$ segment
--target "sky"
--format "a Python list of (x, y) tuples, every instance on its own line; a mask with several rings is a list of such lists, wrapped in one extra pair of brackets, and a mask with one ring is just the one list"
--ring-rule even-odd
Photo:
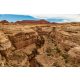
[(36, 18), (36, 16), (41, 18), (42, 20), (42, 18), (45, 19), (49, 18), (49, 19), (53, 18), (52, 19), (54, 18), (59, 19), (63, 19), (63, 22), (80, 22), (80, 14), (52, 14), (48, 15), (44, 14), (46, 15), (35, 15)]
[[(72, 0), (74, 1), (68, 0), (0, 0), (0, 11), (1, 15), (3, 12), (5, 14), (6, 13), (10, 14), (8, 13), (12, 14), (16, 14), (14, 13), (19, 14), (24, 14), (37, 15), (38, 14), (39, 15), (43, 15), (48, 14), (46, 15), (51, 14), (79, 14), (80, 10), (80, 6), (79, 8), (80, 3), (79, 0)], [(75, 2), (77, 4), (75, 7)], [(61, 3), (62, 1), (62, 5)]]
[[(80, 21), (80, 16), (79, 12), (80, 14), (80, 9), (79, 4), (80, 6), (79, 2), (80, 4), (79, 0), (72, 0), (74, 1), (68, 0), (54, 0), (56, 1), (52, 0), (0, 0), (0, 14), (17, 14), (26, 15), (30, 15), (36, 17), (38, 17), (42, 19), (45, 18), (45, 19), (48, 18), (65, 19), (61, 21), (64, 21), (62, 22), (71, 21)], [(75, 7), (75, 3), (77, 4)], [(62, 1), (62, 5), (61, 3)]]
[(57, 14), (43, 15), (21, 15), (7, 14), (0, 14), (0, 20), (6, 20), (10, 22), (13, 22), (23, 20), (35, 20), (44, 19), (50, 22), (60, 22), (58, 23), (65, 22), (80, 22), (80, 15), (78, 14)]

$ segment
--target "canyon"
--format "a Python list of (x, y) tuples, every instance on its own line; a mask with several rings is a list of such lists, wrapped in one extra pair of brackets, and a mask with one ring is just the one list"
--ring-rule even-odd
[(0, 24), (0, 66), (5, 67), (80, 67), (80, 24), (79, 22), (65, 23), (50, 23), (44, 20), (43, 20), (36, 21), (18, 21), (14, 23), (5, 21), (1, 21)]

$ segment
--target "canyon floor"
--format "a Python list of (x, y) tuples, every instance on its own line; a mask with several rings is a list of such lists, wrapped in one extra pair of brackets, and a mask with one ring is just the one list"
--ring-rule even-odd
[(44, 24), (28, 24), (24, 25), (20, 24), (12, 24), (8, 23), (10, 24), (0, 24), (0, 66), (3, 67), (80, 67), (80, 23), (62, 23)]

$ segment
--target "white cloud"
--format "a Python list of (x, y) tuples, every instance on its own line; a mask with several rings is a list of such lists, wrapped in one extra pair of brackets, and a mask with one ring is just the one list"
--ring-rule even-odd
[(45, 18), (45, 19), (50, 18), (57, 18), (58, 19), (59, 18), (64, 19), (64, 22), (71, 22), (69, 21), (74, 22), (78, 22), (79, 21), (80, 23), (80, 14), (52, 14), (48, 15), (44, 14), (46, 15), (34, 15), (36, 18), (36, 16), (42, 19)]

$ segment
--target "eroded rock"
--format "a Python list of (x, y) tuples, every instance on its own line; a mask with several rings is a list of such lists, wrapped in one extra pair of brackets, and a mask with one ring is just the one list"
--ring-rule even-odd
[(37, 62), (41, 65), (45, 67), (48, 67), (53, 66), (54, 63), (54, 59), (51, 57), (44, 54), (39, 54), (41, 55), (37, 55), (36, 58)]
[(13, 52), (13, 54), (8, 57), (8, 60), (7, 65), (9, 66), (20, 67), (18, 66), (28, 67), (30, 64), (28, 60), (28, 56), (22, 51), (20, 50), (16, 50), (18, 51)]
[(9, 36), (6, 36), (1, 30), (0, 32), (0, 51), (1, 55), (6, 56), (7, 56), (11, 53), (12, 49), (12, 45), (8, 37)]
[(69, 50), (68, 53), (71, 57), (78, 59), (80, 59), (80, 45), (79, 47), (75, 47)]

